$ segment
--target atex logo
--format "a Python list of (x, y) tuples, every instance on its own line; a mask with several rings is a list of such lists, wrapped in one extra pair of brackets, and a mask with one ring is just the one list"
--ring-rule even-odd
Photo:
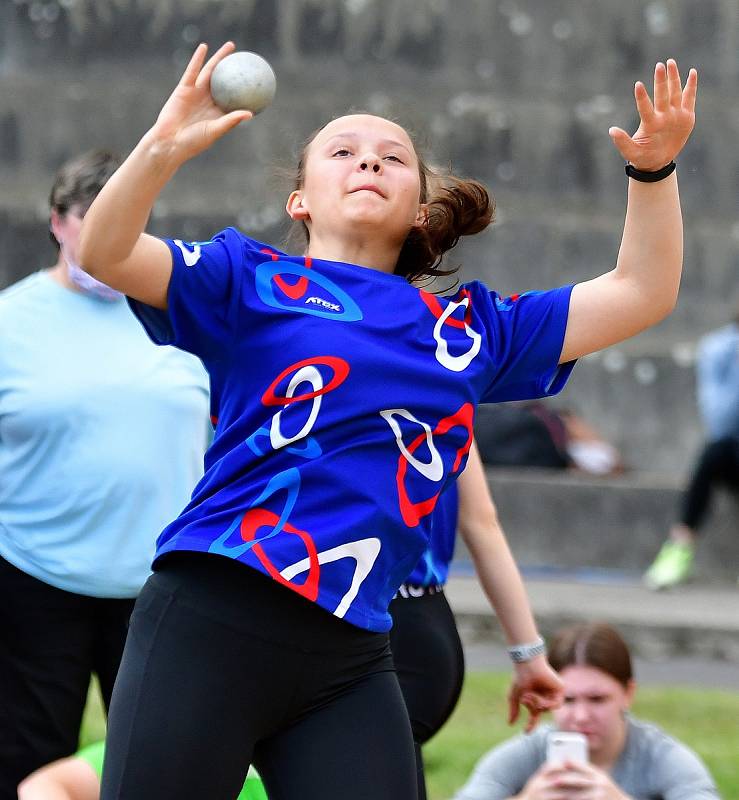
[(342, 312), (341, 306), (337, 304), (329, 302), (323, 299), (316, 296), (311, 296), (304, 301), (304, 304), (308, 304), (317, 305), (328, 310), (339, 312)]

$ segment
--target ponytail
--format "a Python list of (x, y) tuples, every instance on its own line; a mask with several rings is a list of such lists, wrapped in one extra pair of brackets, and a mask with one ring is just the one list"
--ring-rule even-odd
[(427, 202), (428, 210), (426, 224), (411, 230), (401, 250), (394, 273), (403, 276), (411, 283), (428, 276), (442, 276), (454, 274), (459, 268), (441, 269), (441, 263), (444, 253), (456, 246), (461, 236), (474, 235), (485, 229), (494, 219), (495, 205), (494, 200), (482, 184), (474, 180), (466, 180), (453, 176), (438, 177), (421, 162), (420, 167), (426, 178), (425, 182), (434, 185), (433, 191), (429, 193), (429, 199), (424, 201), (424, 187), (422, 182), (422, 202)]

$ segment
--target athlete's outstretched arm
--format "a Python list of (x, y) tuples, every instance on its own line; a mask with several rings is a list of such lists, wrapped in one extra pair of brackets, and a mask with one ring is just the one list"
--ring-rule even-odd
[[(473, 441), (466, 468), (458, 480), (459, 502), (458, 530), (468, 548), (481, 584), (494, 609), (510, 645), (535, 642), (539, 636), (524, 584), (499, 522), (496, 508), (490, 494), (480, 456)], [(509, 694), (509, 722), (514, 722), (518, 716), (520, 703), (529, 710), (530, 717), (526, 729), (531, 731), (542, 712), (558, 706), (563, 700), (563, 689), (560, 679), (542, 655), (527, 662), (515, 665), (516, 673)]]
[[(672, 311), (677, 299), (683, 260), (683, 228), (676, 172), (667, 177), (652, 183), (629, 179), (626, 219), (615, 269), (594, 279), (576, 285), (572, 292), (566, 332), (560, 364), (624, 340), (659, 322)], [(656, 172), (673, 161), (682, 149), (694, 126), (698, 74), (691, 68), (683, 90), (676, 61), (669, 59), (666, 64), (660, 63), (655, 66), (653, 103), (643, 83), (637, 82), (634, 92), (641, 123), (633, 138), (621, 129), (613, 127), (609, 130), (612, 140), (624, 159), (643, 172)]]
[(210, 94), (210, 76), (217, 63), (234, 50), (234, 44), (228, 41), (206, 62), (207, 47), (203, 43), (197, 47), (179, 83), (163, 107), (154, 125), (143, 137), (119, 169), (105, 185), (85, 215), (80, 236), (79, 258), (84, 269), (99, 280), (138, 300), (158, 308), (166, 308), (166, 295), (172, 268), (171, 256), (166, 243), (144, 232), (153, 206), (160, 192), (183, 164), (203, 151), (241, 122), (253, 116), (249, 111), (222, 112), (214, 103)]

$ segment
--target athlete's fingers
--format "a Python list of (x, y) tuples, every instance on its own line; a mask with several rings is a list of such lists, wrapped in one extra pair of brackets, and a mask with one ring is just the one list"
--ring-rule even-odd
[(698, 76), (697, 71), (693, 68), (691, 68), (688, 75), (682, 96), (682, 108), (692, 113), (695, 109), (697, 90)]
[(216, 65), (225, 57), (235, 50), (235, 44), (231, 41), (227, 41), (217, 50), (205, 64), (200, 71), (195, 82), (197, 88), (209, 87), (212, 73)]
[(676, 61), (673, 59), (668, 59), (666, 63), (668, 86), (669, 99), (670, 105), (676, 108), (681, 108), (682, 92), (682, 88), (680, 76)]
[(200, 71), (208, 49), (206, 43), (200, 43), (196, 48), (180, 80), (180, 85), (190, 87), (195, 85), (195, 82)]
[(654, 109), (658, 112), (665, 112), (669, 103), (669, 92), (667, 70), (664, 63), (659, 62), (655, 65), (654, 80)]

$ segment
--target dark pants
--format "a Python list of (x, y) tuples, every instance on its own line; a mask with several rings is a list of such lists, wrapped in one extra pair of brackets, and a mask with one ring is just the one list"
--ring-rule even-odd
[(394, 622), (390, 635), (390, 641), (399, 681), (409, 714), (415, 743), (418, 792), (419, 800), (426, 800), (426, 790), (421, 745), (430, 739), (445, 723), (455, 708), (461, 692), (465, 667), (462, 647), (453, 614), (442, 591), (417, 597), (396, 597), (389, 606)]
[(732, 437), (726, 437), (708, 443), (698, 458), (693, 474), (684, 494), (680, 521), (695, 532), (698, 532), (707, 515), (715, 488), (722, 485), (734, 491), (739, 491), (739, 440)]
[(250, 762), (258, 768), (270, 800), (407, 800), (416, 794), (412, 735), (386, 636), (351, 625), (255, 570), (224, 557), (200, 554), (176, 554), (164, 558), (138, 598), (111, 706), (101, 800), (232, 800), (238, 796)]
[(17, 800), (16, 785), (32, 771), (53, 760), (71, 755), (77, 750), (80, 725), (92, 672), (97, 674), (106, 708), (109, 703), (126, 636), (128, 620), (134, 604), (134, 599), (101, 599), (60, 590), (32, 577), (0, 558), (0, 800)]

